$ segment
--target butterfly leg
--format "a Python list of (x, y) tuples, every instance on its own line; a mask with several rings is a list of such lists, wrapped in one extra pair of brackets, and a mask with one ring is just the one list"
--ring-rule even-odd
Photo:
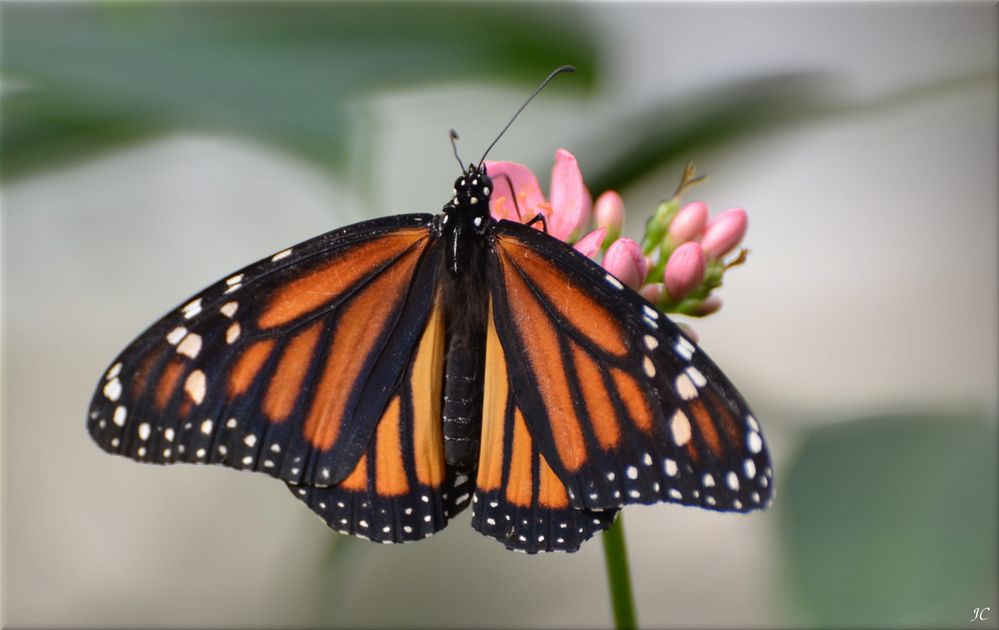
[(539, 212), (525, 225), (532, 226), (536, 223), (540, 222), (542, 224), (543, 230), (547, 235), (548, 232), (546, 219), (543, 214)]

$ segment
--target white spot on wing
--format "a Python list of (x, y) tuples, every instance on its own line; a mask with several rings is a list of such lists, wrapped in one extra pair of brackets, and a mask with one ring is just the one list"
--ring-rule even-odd
[(678, 468), (677, 463), (671, 459), (666, 459), (664, 463), (664, 469), (667, 475), (671, 477), (677, 476)]
[(163, 435), (165, 440), (169, 442), (173, 441), (175, 434), (174, 429), (169, 427), (164, 430)]
[(644, 335), (644, 342), (646, 346), (650, 351), (656, 349), (659, 345), (658, 340), (654, 337), (650, 335)]
[(127, 415), (127, 411), (126, 407), (118, 405), (113, 414), (112, 420), (114, 424), (120, 427), (124, 426)]
[(203, 434), (207, 435), (211, 434), (213, 426), (213, 422), (211, 419), (207, 419), (202, 422), (200, 426), (200, 430)]
[(241, 283), (244, 276), (242, 273), (233, 276), (227, 279), (226, 280), (226, 284), (230, 286), (236, 285)]
[(198, 315), (201, 311), (201, 298), (196, 298), (196, 299), (185, 305), (182, 309), (185, 318), (190, 319)]
[(688, 443), (691, 437), (691, 426), (688, 417), (682, 411), (678, 409), (671, 418), (670, 425), (671, 431), (674, 441), (677, 446), (683, 446)]
[(605, 275), (605, 280), (612, 286), (616, 289), (621, 290), (623, 289), (623, 284), (613, 275), (609, 273)]
[(119, 399), (122, 389), (121, 381), (116, 376), (106, 383), (103, 389), (103, 393), (108, 400), (115, 402)]
[(762, 449), (762, 440), (759, 433), (752, 431), (748, 434), (746, 444), (749, 451), (755, 454), (760, 452)]
[(239, 337), (241, 333), (241, 325), (237, 322), (233, 322), (228, 328), (226, 332), (226, 340), (227, 344), (231, 344), (235, 342)]
[(643, 368), (646, 374), (649, 378), (653, 378), (656, 374), (656, 370), (654, 364), (648, 356), (645, 356), (643, 360)]
[(191, 372), (185, 381), (184, 390), (195, 404), (199, 404), (204, 400), (207, 385), (205, 373), (199, 369)]
[(677, 340), (674, 347), (675, 352), (683, 359), (689, 361), (692, 357), (695, 350), (695, 346), (682, 336), (678, 336)]
[(715, 481), (713, 477), (710, 473), (707, 473), (703, 476), (702, 483), (705, 487), (712, 487), (715, 485)]
[(697, 397), (698, 393), (695, 386), (686, 373), (681, 373), (675, 380), (675, 388), (679, 396), (684, 400), (690, 400)]
[(701, 372), (694, 366), (691, 366), (686, 369), (686, 373), (697, 387), (703, 387), (707, 382), (705, 378)]
[(146, 441), (150, 437), (151, 431), (151, 427), (148, 423), (144, 422), (139, 425), (137, 430), (138, 436), (142, 441)]
[(629, 466), (626, 470), (626, 474), (628, 478), (634, 480), (638, 478), (638, 469), (634, 466)]
[(756, 474), (756, 469), (755, 462), (751, 459), (746, 459), (744, 463), (744, 472), (747, 479), (753, 479)]
[(201, 336), (195, 333), (190, 333), (177, 345), (176, 349), (177, 353), (185, 355), (194, 360), (199, 354), (202, 347), (202, 340)]
[(760, 429), (758, 423), (752, 415), (746, 415), (746, 422), (749, 428), (753, 431), (758, 432)]
[(169, 344), (175, 345), (183, 339), (188, 332), (186, 328), (182, 326), (178, 326), (172, 330), (166, 335), (166, 339)]
[(122, 367), (122, 363), (118, 362), (110, 368), (106, 375), (106, 379), (110, 380), (116, 377), (120, 374)]
[(292, 248), (288, 248), (279, 252), (272, 256), (271, 261), (275, 262), (287, 257), (292, 253)]
[(730, 489), (736, 492), (739, 488), (739, 482), (738, 477), (735, 472), (730, 471), (725, 478)]
[(247, 447), (253, 447), (256, 442), (256, 436), (253, 434), (247, 434), (243, 440)]
[(224, 315), (229, 318), (232, 318), (238, 309), (238, 302), (234, 301), (229, 301), (219, 308), (220, 313)]

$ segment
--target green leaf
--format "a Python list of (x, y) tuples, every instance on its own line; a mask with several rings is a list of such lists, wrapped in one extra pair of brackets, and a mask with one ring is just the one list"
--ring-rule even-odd
[(579, 68), (575, 88), (592, 85), (595, 51), (571, 7), (435, 3), (285, 3), (68, 3), (9, 3), (3, 6), (2, 73), (16, 87), (5, 91), (0, 147), (4, 157), (0, 176), (11, 177), (167, 130), (199, 130), (252, 135), (334, 168), (344, 165), (349, 135), (348, 100), (388, 85), (404, 86), (443, 80), (458, 81), (470, 78), (502, 78), (534, 85), (554, 67), (571, 62)]
[(995, 422), (973, 417), (914, 415), (869, 418), (813, 430), (803, 443), (792, 463), (784, 469), (777, 506), (785, 545), (788, 588), (799, 596), (798, 606), (814, 623), (825, 626), (920, 625), (968, 625), (975, 607), (995, 606), (997, 541), (997, 436)]

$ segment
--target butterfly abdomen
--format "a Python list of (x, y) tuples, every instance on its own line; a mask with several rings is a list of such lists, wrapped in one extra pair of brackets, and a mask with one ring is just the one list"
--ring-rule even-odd
[(446, 274), (443, 297), (446, 310), (447, 338), (442, 416), (445, 460), (448, 465), (465, 470), (473, 469), (478, 460), (482, 416), (483, 376), (485, 353), (485, 337), (488, 297), (485, 281), (485, 239), (472, 233), (464, 233), (461, 246), (468, 252), (461, 274)]
[(464, 469), (472, 467), (478, 459), (482, 412), (482, 376), (484, 348), (468, 339), (452, 335), (448, 346), (442, 414), (445, 461), (450, 465)]

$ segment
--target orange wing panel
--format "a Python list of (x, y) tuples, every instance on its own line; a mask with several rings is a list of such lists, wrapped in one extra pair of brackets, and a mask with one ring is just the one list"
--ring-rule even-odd
[(577, 384), (582, 392), (587, 412), (597, 438), (602, 448), (609, 451), (618, 445), (621, 435), (621, 428), (617, 419), (617, 414), (612, 402), (604, 386), (604, 382), (599, 367), (591, 357), (575, 343), (570, 343), (571, 351), (577, 374)]
[(532, 441), (520, 410), (516, 409), (514, 413), (514, 418), (509, 477), (506, 486), (506, 498), (508, 502), (521, 507), (528, 507), (532, 505), (534, 484), (532, 465)]
[(314, 397), (304, 428), (305, 435), (311, 444), (321, 450), (328, 450), (336, 441), (343, 419), (343, 415), (353, 386), (359, 373), (374, 347), (386, 322), (404, 295), (404, 291), (419, 259), (420, 251), (414, 250), (407, 253), (366, 286), (359, 295), (351, 299), (338, 318), (330, 351), (320, 380), (316, 385)]
[(157, 409), (161, 411), (165, 408), (171, 396), (175, 390), (180, 376), (183, 370), (183, 363), (179, 360), (172, 360), (165, 368), (156, 386), (155, 392), (154, 403)]
[(376, 474), (375, 485), (377, 493), (382, 496), (396, 496), (405, 494), (410, 491), (402, 456), (402, 444), (400, 430), (400, 399), (397, 395), (391, 401), (383, 416), (379, 422), (376, 434), (376, 464), (375, 468)]
[(284, 286), (270, 297), (269, 305), (259, 317), (258, 324), (262, 330), (285, 324), (303, 316), (329, 302), (353, 287), (363, 278), (402, 253), (420, 240), (428, 237), (427, 229), (421, 227), (408, 230), (397, 231), (378, 238), (364, 242), (341, 253), (332, 261)]
[(273, 376), (270, 381), (263, 402), (263, 411), (271, 422), (281, 422), (287, 419), (293, 410), (295, 402), (300, 392), (301, 386), (312, 360), (324, 323), (320, 319), (293, 338), (283, 352)]
[(443, 311), (438, 298), (435, 303), (418, 346), (410, 377), (410, 389), (412, 393), (414, 456), (417, 479), (420, 483), (434, 487), (440, 486), (445, 476), (445, 471), (441, 408), (442, 400), (442, 384), (444, 372), (444, 341), (445, 333)]
[(508, 295), (508, 303), (531, 365), (531, 369), (549, 416), (552, 420), (552, 432), (558, 454), (563, 466), (570, 471), (578, 470), (586, 461), (587, 455), (582, 429), (574, 407), (565, 365), (562, 361), (558, 338), (551, 322), (527, 285), (509, 260), (503, 259), (503, 269)]
[(504, 272), (508, 283), (516, 271), (507, 267), (510, 262), (529, 278), (564, 319), (580, 330), (584, 335), (610, 354), (617, 356), (628, 355), (629, 348), (626, 335), (620, 324), (607, 309), (594, 299), (578, 284), (564, 275), (559, 273), (556, 268), (529, 248), (512, 239), (500, 239), (499, 243), (505, 257)]
[(508, 379), (505, 355), (498, 338), (493, 318), (492, 304), (490, 301), (487, 328), (482, 428), (477, 481), (478, 487), (485, 490), (497, 489), (502, 484), (503, 462), (504, 426), (506, 416), (508, 395)]
[(245, 350), (237, 361), (230, 375), (229, 382), (229, 397), (233, 398), (246, 392), (249, 388), (257, 374), (270, 355), (275, 343), (274, 339), (266, 339), (256, 342)]

